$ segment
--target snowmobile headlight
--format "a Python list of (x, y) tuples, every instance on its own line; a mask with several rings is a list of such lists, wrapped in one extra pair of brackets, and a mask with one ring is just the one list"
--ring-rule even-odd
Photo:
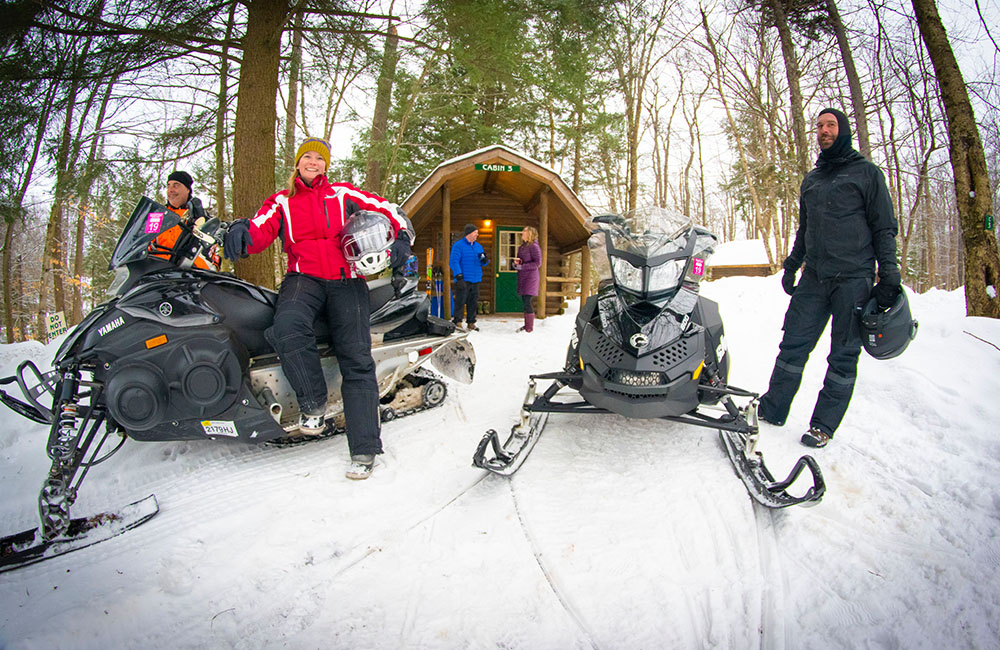
[(642, 269), (634, 266), (627, 261), (621, 258), (612, 256), (611, 259), (616, 283), (621, 287), (625, 289), (641, 293), (643, 290), (643, 284)]
[(650, 269), (650, 273), (648, 290), (651, 294), (669, 290), (675, 288), (680, 282), (683, 276), (687, 263), (686, 259), (669, 260), (663, 264)]

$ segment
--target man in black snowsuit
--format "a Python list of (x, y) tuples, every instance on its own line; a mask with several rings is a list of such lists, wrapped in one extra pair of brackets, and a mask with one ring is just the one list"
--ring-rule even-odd
[[(792, 401), (800, 385), (804, 365), (832, 316), (831, 346), (825, 378), (810, 420), (810, 427), (800, 440), (807, 446), (822, 447), (827, 444), (842, 421), (853, 392), (861, 344), (857, 314), (873, 294), (881, 307), (891, 306), (899, 292), (901, 279), (896, 256), (897, 225), (883, 172), (851, 147), (851, 128), (843, 112), (827, 108), (817, 117), (817, 140), (821, 150), (815, 168), (808, 173), (801, 184), (799, 222), (792, 250), (783, 265), (782, 287), (792, 297), (784, 318), (784, 333), (767, 392), (760, 398), (759, 418), (779, 426), (785, 423)], [(795, 275), (802, 266), (802, 275), (796, 286)], [(877, 261), (878, 281), (872, 290)]]

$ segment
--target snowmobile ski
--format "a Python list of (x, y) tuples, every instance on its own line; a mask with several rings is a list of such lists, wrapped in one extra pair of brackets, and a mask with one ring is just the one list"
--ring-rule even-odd
[[(737, 475), (742, 480), (750, 495), (757, 503), (769, 508), (782, 508), (795, 505), (810, 506), (818, 504), (825, 492), (825, 482), (818, 464), (812, 456), (806, 455), (800, 457), (784, 481), (776, 481), (764, 463), (761, 453), (752, 449), (755, 439), (748, 444), (747, 437), (739, 432), (720, 430), (720, 436)], [(802, 496), (793, 496), (786, 491), (799, 477), (807, 467), (810, 471), (813, 483)]]
[[(499, 434), (493, 429), (488, 430), (481, 440), (473, 457), (473, 465), (496, 474), (507, 476), (514, 474), (525, 460), (540, 437), (550, 414), (546, 411), (531, 410), (536, 401), (536, 384), (535, 377), (531, 377), (521, 411), (520, 422), (512, 426), (510, 435), (504, 443), (500, 443)], [(555, 381), (543, 397), (547, 400), (562, 386)], [(486, 458), (487, 448), (492, 448), (493, 456)]]
[(67, 532), (51, 540), (44, 540), (38, 528), (0, 538), (0, 573), (16, 569), (103, 542), (146, 522), (159, 512), (158, 504), (153, 494), (115, 511), (71, 519)]

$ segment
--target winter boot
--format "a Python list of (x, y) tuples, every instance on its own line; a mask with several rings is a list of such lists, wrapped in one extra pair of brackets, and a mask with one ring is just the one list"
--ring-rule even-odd
[(478, 331), (481, 329), (474, 323), (476, 322), (467, 322), (466, 327), (467, 331)]
[(370, 454), (364, 454), (360, 455), (351, 455), (351, 463), (345, 475), (348, 478), (354, 480), (362, 480), (366, 479), (371, 475), (373, 468), (375, 456)]
[(815, 427), (811, 427), (801, 438), (801, 443), (806, 446), (816, 448), (821, 448), (826, 446), (830, 441), (832, 437), (823, 431)]
[(320, 435), (324, 432), (326, 427), (324, 414), (313, 415), (302, 413), (299, 419), (299, 433), (303, 435), (314, 436)]
[(533, 331), (533, 328), (535, 316), (534, 313), (524, 313), (525, 325), (525, 331), (529, 333)]

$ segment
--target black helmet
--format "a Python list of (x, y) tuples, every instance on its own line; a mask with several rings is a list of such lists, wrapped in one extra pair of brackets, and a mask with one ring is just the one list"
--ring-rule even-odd
[(879, 309), (876, 298), (872, 297), (861, 312), (860, 324), (863, 347), (873, 357), (881, 360), (893, 358), (901, 354), (916, 335), (918, 328), (918, 322), (912, 319), (907, 297), (905, 292), (901, 286), (899, 293), (892, 307), (886, 310)]
[(365, 276), (376, 275), (389, 266), (390, 259), (389, 250), (395, 238), (389, 219), (382, 214), (374, 211), (361, 210), (352, 214), (346, 222), (341, 235), (342, 243), (346, 259), (354, 264), (357, 270)]

